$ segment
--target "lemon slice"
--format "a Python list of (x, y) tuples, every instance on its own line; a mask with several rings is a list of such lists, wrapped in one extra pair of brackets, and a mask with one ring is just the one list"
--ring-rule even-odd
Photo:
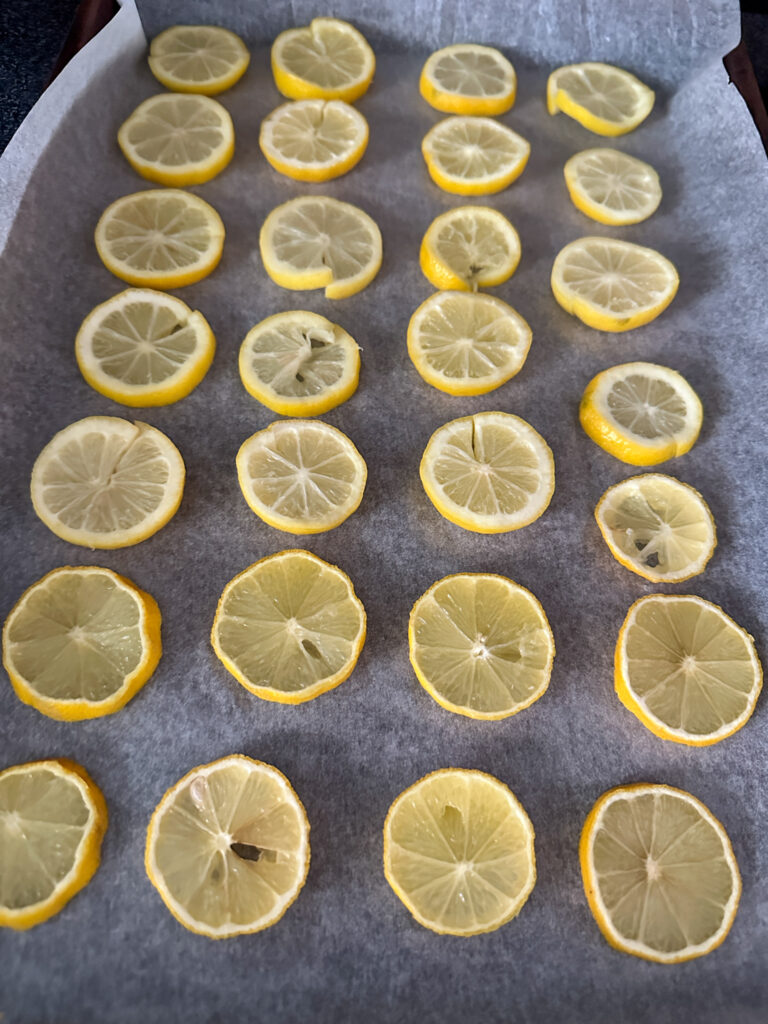
[(623, 462), (639, 466), (650, 466), (683, 454), (691, 449), (698, 437), (702, 421), (702, 406), (697, 394), (683, 376), (672, 369), (652, 363), (634, 362), (614, 366), (596, 375), (588, 385), (581, 400), (579, 413), (581, 425), (590, 438), (603, 449)]
[(411, 664), (421, 684), (440, 705), (450, 711), (474, 719), (497, 720), (517, 713), (539, 699), (548, 687), (555, 650), (553, 636), (543, 609), (538, 601), (528, 590), (498, 574), (453, 574), (436, 582), (414, 605), (409, 619), (409, 644)]
[(176, 25), (162, 32), (151, 41), (148, 63), (154, 76), (167, 88), (176, 92), (213, 95), (229, 89), (241, 78), (248, 66), (250, 55), (241, 38), (227, 29), (208, 25)]
[(677, 583), (703, 572), (716, 547), (715, 525), (710, 511), (701, 495), (690, 486), (664, 474), (646, 474), (622, 481), (607, 490), (596, 507), (595, 516), (602, 535), (613, 555), (623, 566), (653, 582)]
[(211, 635), (214, 650), (228, 671), (250, 692), (263, 699), (286, 704), (300, 704), (338, 686), (351, 675), (364, 644), (366, 631), (366, 614), (348, 576), (339, 569), (306, 551), (288, 550), (265, 558), (255, 563), (228, 583), (219, 601)]
[(694, 746), (713, 744), (729, 736), (742, 727), (751, 716), (762, 685), (762, 669), (755, 650), (753, 638), (717, 606), (698, 597), (654, 594), (640, 599), (632, 605), (621, 628), (615, 652), (615, 687), (620, 700), (652, 732), (663, 739)]
[(282, 420), (253, 435), (244, 442), (237, 455), (237, 473), (243, 494), (252, 511), (271, 526), (295, 534), (313, 534), (332, 529), (344, 522), (358, 507), (362, 499), (367, 476), (365, 461), (347, 436), (337, 429), (321, 421), (301, 420)]
[(664, 784), (637, 784), (613, 788), (598, 799), (584, 823), (579, 850), (583, 882), (589, 906), (605, 938), (615, 948), (642, 958), (663, 963), (677, 963), (707, 954), (721, 944), (732, 926), (741, 894), (741, 879), (731, 844), (722, 824), (691, 794)]
[(506, 113), (513, 105), (516, 97), (517, 81), (513, 65), (495, 48), (476, 44), (463, 43), (448, 46), (432, 53), (423, 66), (419, 84), (421, 96), (434, 108), (449, 114), (494, 116)]
[(49, 717), (67, 721), (95, 718), (117, 712), (141, 689), (154, 672), (161, 655), (161, 615), (155, 600), (127, 579), (100, 567), (66, 567), (53, 570), (26, 590), (9, 614), (3, 629), (3, 662), (18, 698)]
[(530, 144), (515, 132), (495, 120), (485, 117), (453, 116), (440, 121), (427, 133), (422, 142), (422, 152), (431, 178), (439, 187), (448, 192), (463, 195), (484, 195), (500, 192), (520, 176), (527, 163), (530, 152)]
[(99, 866), (101, 842), (107, 826), (107, 809), (101, 792), (83, 768), (73, 762), (62, 759), (37, 761), (10, 767), (0, 772), (0, 863), (2, 870), (0, 893), (0, 925), (22, 931), (42, 922), (59, 912), (74, 895), (86, 886)]
[(491, 775), (475, 770), (447, 768), (429, 774), (401, 793), (391, 805), (384, 826), (384, 870), (388, 883), (419, 924), (441, 934), (468, 936), (493, 931), (514, 918), (528, 899), (536, 880), (533, 826), (521, 804), (507, 786)]
[(622, 332), (651, 322), (671, 303), (678, 289), (679, 277), (673, 264), (655, 250), (613, 238), (588, 236), (568, 244), (557, 255), (552, 269), (551, 285), (555, 298), (562, 308), (589, 326), (603, 331)]
[(440, 428), (430, 438), (420, 464), (420, 475), (425, 492), (442, 516), (465, 529), (482, 533), (499, 533), (518, 529), (536, 520), (547, 508), (554, 490), (554, 461), (549, 446), (533, 427), (519, 417), (501, 412), (484, 412), (451, 421)]
[(594, 148), (577, 153), (567, 161), (564, 167), (564, 176), (571, 200), (578, 209), (594, 220), (607, 225), (627, 225), (642, 222), (653, 214), (661, 202), (662, 192), (657, 173), (649, 164), (616, 150), (607, 148)]
[(357, 390), (360, 366), (359, 348), (353, 338), (342, 328), (318, 314), (296, 309), (268, 317), (249, 331), (240, 349), (239, 368), (241, 379), (247, 391), (274, 412), (287, 416), (315, 416), (334, 408), (348, 399)]
[(348, 23), (337, 19), (320, 17), (313, 19), (308, 26), (286, 30), (278, 35), (271, 49), (271, 64), (276, 86), (281, 93), (291, 99), (307, 99), (342, 100), (351, 103), (367, 91), (375, 73), (375, 56), (363, 35)]
[(282, 287), (295, 290), (324, 288), (326, 298), (337, 299), (348, 297), (364, 289), (376, 275), (381, 265), (382, 247), (381, 234), (375, 222), (358, 207), (327, 197), (304, 196), (289, 201), (273, 209), (262, 226), (259, 240), (261, 253), (265, 268), (272, 280)]
[(75, 352), (79, 368), (85, 379), (96, 391), (122, 404), (137, 407), (164, 405), (177, 401), (189, 394), (201, 381), (211, 364), (215, 349), (215, 338), (205, 318), (177, 298), (150, 289), (128, 289), (96, 307), (85, 319), (76, 337)]
[(197, 282), (212, 272), (218, 264), (222, 253), (225, 230), (219, 215), (208, 203), (192, 194), (178, 189), (153, 189), (125, 196), (112, 203), (101, 216), (95, 231), (95, 244), (102, 262), (113, 274), (132, 285), (169, 289)]
[(143, 178), (165, 185), (180, 186), (199, 184), (209, 181), (228, 165), (234, 152), (234, 129), (230, 115), (219, 102), (202, 95), (159, 94), (141, 103), (121, 127), (118, 133), (118, 144), (131, 165)]
[(32, 470), (30, 490), (35, 513), (62, 540), (92, 548), (108, 549), (129, 546), (150, 537), (169, 521), (178, 509), (183, 494), (185, 467), (179, 451), (166, 435), (152, 426), (115, 417), (93, 416), (76, 421), (58, 432), (38, 456)]
[(476, 395), (490, 392), (517, 374), (523, 366), (530, 347), (532, 335), (529, 325), (514, 309), (495, 297), (479, 293), (443, 291), (435, 294), (420, 305), (411, 318), (408, 329), (408, 352), (421, 377), (437, 389), (453, 395)]
[(520, 241), (517, 231), (503, 215), (490, 207), (478, 206), (464, 206), (449, 210), (435, 218), (423, 238), (420, 251), (420, 266), (426, 278), (436, 287), (442, 289), (471, 290), (498, 285), (509, 279), (519, 264), (521, 252)]
[(344, 175), (361, 160), (368, 144), (369, 132), (367, 120), (354, 108), (342, 100), (301, 100), (281, 105), (262, 122), (259, 140), (260, 148), (270, 165), (281, 173), (298, 181), (321, 182)]
[(632, 74), (617, 67), (601, 63), (588, 62), (560, 67), (550, 74), (547, 84), (547, 105), (549, 114), (564, 112), (590, 131), (603, 136), (617, 136), (632, 131), (646, 118), (653, 108), (655, 93)]
[(260, 931), (276, 923), (299, 894), (310, 866), (309, 826), (304, 807), (286, 777), (275, 767), (242, 755), (232, 755), (193, 769), (166, 792), (153, 814), (147, 832), (145, 867), (149, 878), (173, 916), (189, 930), (216, 939)]

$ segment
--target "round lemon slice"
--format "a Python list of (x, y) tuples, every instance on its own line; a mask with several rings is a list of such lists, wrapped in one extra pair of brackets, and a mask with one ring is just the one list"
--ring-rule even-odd
[(581, 425), (589, 437), (603, 449), (623, 462), (639, 466), (651, 466), (690, 451), (699, 436), (702, 420), (702, 406), (697, 394), (683, 376), (672, 369), (652, 363), (634, 362), (615, 366), (598, 373), (587, 386), (581, 400), (579, 414)]
[(363, 35), (348, 23), (337, 19), (320, 17), (313, 19), (308, 26), (286, 30), (278, 35), (271, 49), (271, 62), (275, 83), (279, 91), (289, 99), (307, 99), (342, 100), (350, 103), (362, 96), (369, 87), (375, 73), (375, 56)]
[(653, 91), (632, 74), (617, 67), (602, 63), (588, 62), (560, 67), (550, 74), (547, 84), (547, 105), (549, 114), (565, 113), (589, 130), (603, 136), (617, 136), (632, 131), (646, 118), (653, 108), (655, 96)]
[(312, 699), (338, 686), (351, 675), (364, 644), (366, 631), (366, 614), (348, 576), (339, 569), (306, 551), (288, 550), (265, 558), (252, 565), (227, 584), (219, 601), (211, 635), (212, 644), (217, 655), (229, 672), (250, 692), (263, 699), (286, 704), (299, 704)]
[(273, 411), (284, 416), (315, 416), (334, 408), (348, 399), (357, 390), (360, 366), (359, 348), (353, 338), (342, 328), (320, 315), (302, 309), (270, 316), (249, 331), (240, 349), (239, 369), (242, 382), (248, 392)]
[(147, 832), (145, 866), (149, 878), (173, 916), (189, 930), (216, 940), (260, 931), (276, 923), (299, 894), (310, 866), (309, 825), (304, 807), (286, 777), (275, 767), (242, 755), (232, 755), (193, 769), (165, 793), (153, 814)]
[(298, 535), (314, 534), (335, 528), (347, 519), (358, 507), (362, 499), (367, 476), (365, 461), (347, 436), (337, 429), (321, 421), (301, 420), (282, 420), (253, 435), (244, 442), (237, 455), (237, 472), (243, 495), (252, 511), (271, 526)]
[(85, 379), (96, 391), (122, 404), (137, 407), (165, 405), (187, 396), (202, 380), (211, 364), (215, 350), (215, 338), (205, 318), (175, 297), (148, 289), (127, 289), (96, 307), (85, 319), (76, 337), (75, 352), (79, 368)]
[(151, 72), (166, 88), (176, 92), (214, 95), (229, 89), (241, 78), (248, 66), (251, 57), (241, 38), (227, 29), (208, 25), (176, 25), (162, 32), (152, 40), (148, 60)]
[(430, 773), (400, 794), (390, 807), (384, 826), (384, 870), (388, 883), (419, 924), (441, 934), (468, 936), (493, 931), (514, 918), (524, 905), (536, 882), (533, 826), (521, 804), (507, 786), (491, 775), (475, 770), (448, 768)]
[(58, 432), (38, 456), (32, 470), (30, 490), (35, 512), (48, 528), (64, 541), (92, 548), (110, 549), (133, 545), (153, 535), (173, 517), (181, 502), (185, 476), (184, 462), (178, 450), (166, 435), (152, 426), (115, 417), (93, 416), (76, 421)]
[(707, 954), (721, 944), (732, 926), (741, 894), (741, 879), (731, 844), (722, 824), (690, 793), (661, 784), (637, 784), (613, 788), (598, 799), (584, 823), (579, 850), (583, 882), (589, 906), (604, 937), (615, 948), (642, 958), (663, 963), (677, 963)]
[(651, 322), (671, 303), (678, 289), (679, 281), (677, 270), (671, 262), (655, 250), (613, 238), (588, 236), (568, 244), (556, 256), (551, 275), (551, 286), (556, 300), (565, 311), (572, 314), (590, 327), (609, 332), (623, 332)]
[(426, 382), (438, 389), (452, 395), (474, 395), (488, 393), (516, 375), (523, 366), (530, 347), (532, 335), (529, 325), (514, 309), (495, 297), (479, 293), (440, 291), (420, 305), (411, 318), (408, 329), (408, 352), (418, 372)]
[(440, 428), (430, 438), (420, 464), (420, 475), (425, 492), (442, 516), (465, 529), (482, 533), (499, 533), (518, 529), (538, 519), (549, 505), (554, 488), (554, 461), (549, 446), (533, 427), (519, 417), (501, 412), (484, 412), (451, 421)]
[(513, 65), (495, 48), (476, 44), (463, 43), (448, 46), (432, 53), (423, 66), (419, 84), (421, 96), (434, 108), (445, 113), (464, 115), (496, 116), (504, 113), (512, 107), (516, 98), (517, 80)]
[(367, 120), (355, 108), (340, 100), (301, 100), (281, 105), (262, 122), (259, 140), (260, 147), (267, 160), (278, 172), (300, 181), (321, 182), (338, 177), (348, 172), (361, 160), (368, 144), (369, 132)]
[(594, 148), (577, 153), (567, 161), (564, 167), (565, 181), (572, 201), (579, 210), (594, 220), (607, 225), (629, 225), (644, 221), (654, 213), (661, 202), (662, 192), (657, 173), (649, 164), (616, 150), (607, 148)]
[(423, 238), (420, 251), (420, 266), (426, 278), (439, 289), (471, 290), (498, 285), (509, 279), (519, 264), (521, 252), (520, 241), (517, 231), (503, 215), (490, 207), (478, 206), (464, 206), (447, 211), (435, 218)]
[(259, 242), (265, 269), (274, 282), (285, 288), (296, 290), (323, 288), (328, 299), (345, 298), (362, 290), (374, 279), (381, 265), (382, 255), (381, 233), (374, 220), (356, 206), (324, 196), (304, 196), (289, 201), (273, 209), (262, 226)]
[(457, 574), (440, 579), (414, 604), (409, 621), (410, 660), (419, 682), (438, 703), (449, 711), (475, 719), (498, 720), (515, 714), (539, 699), (548, 687), (555, 650), (553, 636), (543, 608), (529, 591), (505, 577), (491, 574)]
[(703, 746), (718, 742), (740, 729), (751, 716), (762, 686), (762, 669), (751, 636), (739, 626), (719, 607), (698, 597), (654, 594), (640, 599), (632, 605), (621, 628), (615, 652), (615, 687), (619, 699), (652, 732), (661, 738), (692, 746)]
[(83, 768), (71, 761), (58, 759), (15, 765), (0, 772), (0, 864), (2, 868), (2, 885), (0, 889), (0, 925), (22, 931), (43, 922), (59, 912), (90, 880), (99, 866), (101, 844), (108, 822), (107, 808), (101, 792)]
[(155, 600), (129, 580), (107, 569), (96, 567), (66, 567), (53, 570), (26, 590), (9, 614), (3, 629), (3, 662), (18, 698), (49, 717), (67, 721), (95, 718), (117, 712), (139, 691), (152, 675), (161, 657), (161, 615)]
[(125, 196), (112, 203), (101, 216), (95, 231), (95, 244), (102, 262), (113, 274), (132, 285), (169, 289), (197, 282), (212, 272), (218, 264), (222, 253), (225, 230), (218, 213), (205, 201), (190, 193), (177, 189), (153, 189)]
[(653, 582), (677, 583), (703, 572), (716, 547), (716, 529), (710, 510), (701, 495), (690, 486), (664, 474), (646, 474), (622, 481), (607, 490), (596, 507), (595, 516), (602, 535), (614, 557), (626, 568)]
[(492, 119), (484, 117), (454, 116), (440, 121), (427, 133), (422, 142), (422, 153), (432, 180), (446, 192), (463, 195), (483, 195), (496, 193), (506, 188), (520, 176), (527, 163), (530, 152), (530, 144), (511, 129)]

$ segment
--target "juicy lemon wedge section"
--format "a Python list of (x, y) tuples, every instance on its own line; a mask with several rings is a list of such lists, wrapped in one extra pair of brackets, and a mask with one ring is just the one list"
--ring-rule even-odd
[(663, 739), (694, 746), (715, 744), (740, 729), (751, 716), (762, 686), (762, 669), (751, 636), (739, 626), (719, 607), (698, 597), (654, 594), (640, 599), (632, 605), (621, 628), (615, 652), (615, 687), (619, 699), (652, 732)]
[(431, 54), (422, 68), (419, 85), (421, 95), (433, 108), (446, 113), (464, 115), (496, 116), (504, 113), (512, 107), (516, 98), (517, 80), (513, 65), (495, 48), (476, 44), (463, 43), (447, 46)]
[(365, 461), (347, 436), (337, 429), (321, 421), (303, 420), (282, 420), (253, 435), (242, 444), (237, 456), (237, 473), (242, 492), (252, 511), (271, 526), (298, 535), (314, 534), (335, 528), (347, 519), (358, 507), (362, 499), (367, 476)]
[(475, 719), (496, 720), (515, 714), (539, 699), (548, 687), (555, 650), (553, 636), (543, 608), (528, 590), (497, 574), (454, 574), (438, 581), (414, 604), (409, 621), (409, 647), (411, 664), (421, 684), (438, 703), (449, 711)]
[(248, 66), (250, 55), (242, 40), (235, 33), (220, 27), (205, 25), (176, 25), (162, 32), (152, 40), (148, 60), (151, 72), (166, 88), (176, 92), (215, 95), (230, 88), (241, 78)]
[(390, 807), (384, 826), (384, 873), (391, 887), (419, 924), (441, 934), (468, 936), (493, 931), (514, 918), (524, 905), (536, 882), (533, 826), (521, 804), (507, 786), (492, 776), (476, 770), (449, 768), (430, 773), (400, 794)]
[(618, 136), (633, 130), (646, 118), (653, 108), (655, 95), (653, 91), (632, 74), (612, 65), (592, 62), (562, 66), (552, 72), (547, 83), (547, 104), (550, 115), (563, 111), (590, 131), (603, 136)]
[(422, 142), (422, 153), (432, 180), (446, 192), (463, 195), (486, 195), (502, 191), (518, 178), (526, 166), (530, 152), (530, 144), (511, 129), (490, 118), (485, 117), (453, 116), (439, 122), (426, 134)]
[(716, 547), (715, 525), (710, 511), (702, 496), (690, 486), (664, 474), (646, 474), (622, 481), (605, 491), (595, 510), (595, 516), (602, 535), (614, 557), (626, 568), (653, 582), (677, 583), (703, 572)]
[(101, 844), (108, 822), (107, 810), (102, 793), (82, 767), (64, 758), (15, 765), (0, 772), (0, 863), (2, 867), (2, 887), (0, 891), (0, 925), (22, 931), (43, 922), (59, 912), (74, 895), (86, 886), (99, 866)]
[(493, 208), (480, 206), (464, 206), (449, 210), (435, 218), (422, 240), (420, 252), (420, 266), (426, 278), (439, 289), (471, 290), (498, 285), (509, 279), (517, 268), (520, 260), (521, 250), (519, 235), (507, 218)]
[(352, 674), (365, 640), (367, 616), (348, 576), (339, 569), (306, 551), (289, 549), (255, 563), (227, 584), (218, 604), (211, 637), (216, 654), (231, 674), (250, 692), (263, 699), (286, 704), (299, 704), (312, 699), (338, 686)]
[(326, 298), (333, 299), (345, 298), (362, 290), (374, 279), (381, 265), (382, 255), (381, 233), (374, 220), (356, 206), (327, 197), (304, 196), (289, 201), (277, 207), (268, 215), (261, 229), (259, 241), (263, 263), (268, 274), (281, 287), (296, 290), (324, 288)]
[(367, 91), (375, 71), (375, 56), (363, 35), (347, 22), (331, 18), (314, 18), (309, 26), (286, 30), (278, 35), (271, 49), (271, 61), (275, 84), (281, 93), (291, 99), (307, 99), (342, 100), (351, 103)]
[(721, 944), (731, 928), (741, 896), (741, 878), (727, 832), (702, 802), (683, 790), (660, 784), (637, 784), (613, 788), (598, 799), (584, 823), (579, 850), (583, 882), (589, 906), (606, 940), (617, 949), (645, 959), (665, 963), (677, 963), (707, 954)]
[(361, 160), (368, 144), (369, 132), (367, 120), (354, 107), (341, 100), (301, 100), (281, 105), (262, 122), (259, 139), (259, 145), (266, 159), (278, 172), (300, 181), (321, 182), (338, 177), (348, 172)]
[(233, 755), (193, 769), (166, 792), (153, 814), (147, 832), (145, 867), (149, 878), (173, 916), (189, 930), (215, 940), (260, 931), (276, 923), (299, 894), (310, 866), (309, 825), (304, 807), (286, 777), (275, 767), (242, 755)]
[(35, 512), (48, 528), (63, 540), (86, 547), (108, 549), (129, 546), (150, 537), (169, 521), (178, 509), (183, 494), (185, 467), (179, 451), (166, 435), (152, 426), (115, 417), (93, 416), (74, 422), (57, 433), (36, 459), (32, 472), (30, 489)]
[(53, 570), (26, 590), (13, 608), (3, 627), (3, 662), (18, 698), (49, 717), (67, 721), (83, 720), (111, 714), (123, 707), (151, 677), (161, 657), (161, 615), (155, 600), (129, 580), (107, 569), (96, 567), (65, 567)]
[(420, 465), (420, 475), (425, 492), (442, 516), (465, 529), (482, 533), (501, 533), (521, 528), (539, 518), (549, 504), (554, 488), (554, 462), (550, 448), (534, 428), (517, 416), (501, 412), (484, 412), (451, 421), (440, 428), (430, 438)]
[(348, 400), (358, 387), (360, 356), (357, 343), (343, 328), (320, 315), (302, 309), (270, 316), (249, 331), (240, 349), (239, 370), (242, 382), (248, 392), (273, 411), (284, 416), (317, 416)]
[(647, 163), (614, 149), (596, 148), (577, 153), (567, 161), (564, 167), (564, 177), (571, 200), (578, 209), (597, 222), (609, 225), (627, 225), (642, 222), (653, 214), (661, 203), (662, 193), (657, 172)]

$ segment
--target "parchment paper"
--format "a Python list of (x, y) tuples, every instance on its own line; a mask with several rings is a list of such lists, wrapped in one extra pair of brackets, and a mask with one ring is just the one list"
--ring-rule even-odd
[[(26, 586), (59, 564), (103, 564), (127, 575), (156, 597), (164, 614), (162, 662), (149, 685), (116, 716), (83, 723), (55, 723), (18, 702), (6, 680), (0, 687), (0, 765), (50, 756), (71, 756), (86, 765), (104, 791), (111, 813), (101, 866), (90, 885), (53, 920), (26, 933), (0, 932), (0, 1011), (4, 1024), (304, 1022), (527, 1022), (761, 1024), (768, 1018), (768, 845), (765, 840), (768, 720), (764, 698), (744, 730), (713, 748), (691, 749), (658, 740), (621, 706), (613, 692), (612, 656), (618, 629), (632, 600), (658, 589), (617, 565), (600, 538), (592, 513), (602, 490), (634, 472), (596, 447), (580, 430), (576, 408), (585, 383), (601, 368), (632, 359), (658, 361), (680, 370), (700, 394), (706, 414), (701, 438), (690, 454), (661, 467), (700, 489), (716, 517), (720, 545), (705, 574), (678, 588), (718, 602), (766, 648), (765, 369), (767, 170), (757, 134), (720, 61), (739, 38), (736, 0), (540, 2), (333, 3), (166, 2), (142, 4), (149, 34), (175, 22), (214, 21), (243, 32), (253, 52), (249, 72), (221, 101), (233, 114), (238, 139), (234, 163), (215, 180), (195, 190), (219, 210), (228, 230), (222, 263), (208, 279), (177, 293), (209, 318), (219, 342), (213, 367), (194, 393), (177, 405), (135, 413), (100, 396), (81, 379), (72, 353), (75, 331), (90, 308), (125, 287), (100, 264), (91, 236), (100, 213), (114, 198), (145, 187), (116, 149), (116, 128), (141, 100), (161, 90), (146, 68), (135, 10), (128, 5), (43, 98), (1, 162), (8, 241), (2, 264), (2, 616)], [(249, 696), (217, 661), (207, 640), (217, 599), (226, 582), (255, 559), (298, 543), (257, 520), (240, 495), (233, 458), (242, 440), (274, 418), (240, 386), (237, 350), (247, 330), (268, 313), (308, 308), (341, 323), (362, 345), (363, 372), (357, 395), (326, 418), (349, 434), (368, 461), (369, 481), (361, 508), (343, 526), (304, 545), (349, 572), (369, 615), (368, 641), (354, 675), (335, 692), (293, 709)], [(460, 202), (430, 184), (419, 150), (421, 137), (440, 116), (417, 96), (418, 72), (430, 48), (463, 39), (491, 41), (507, 51), (519, 71), (518, 102), (504, 120), (533, 144), (529, 167), (511, 188), (488, 201), (508, 215), (522, 236), (522, 263), (511, 281), (493, 290), (531, 322), (534, 345), (520, 375), (488, 397), (452, 398), (426, 386), (407, 358), (405, 339), (409, 315), (432, 290), (418, 270), (418, 243), (434, 215)], [(191, 766), (239, 751), (278, 765), (294, 783), (311, 819), (312, 864), (305, 889), (280, 924), (262, 934), (215, 943), (188, 933), (172, 919), (143, 873), (144, 829), (161, 794)], [(691, 790), (723, 821), (733, 841), (745, 888), (732, 934), (716, 953), (680, 966), (666, 968), (620, 954), (606, 945), (586, 905), (576, 856), (580, 827), (594, 800), (610, 786), (642, 779)], [(381, 869), (381, 828), (388, 805), (402, 789), (430, 770), (449, 765), (478, 767), (509, 783), (535, 823), (539, 882), (518, 918), (493, 934), (464, 940), (435, 935), (416, 924), (388, 887)], [(412, 602), (442, 574), (464, 570), (497, 571), (534, 590), (547, 611), (558, 645), (550, 689), (533, 707), (501, 723), (474, 722), (443, 711), (418, 685), (407, 661), (407, 618)], [(33, 459), (56, 430), (91, 413), (138, 417), (168, 432), (185, 457), (189, 476), (180, 512), (159, 534), (132, 549), (96, 553), (61, 542), (35, 517), (27, 493)], [(273, 173), (257, 149), (258, 123), (280, 101), (268, 65), (268, 45), (276, 31), (323, 13), (352, 18), (378, 48), (376, 83), (358, 105), (371, 124), (371, 143), (362, 163), (342, 180), (306, 187)], [(423, 493), (416, 468), (430, 433), (450, 418), (485, 409), (509, 410), (529, 420), (551, 444), (557, 465), (552, 506), (537, 523), (509, 536), (474, 536), (440, 518)], [(664, 201), (651, 221), (622, 230), (597, 226), (572, 208), (561, 166), (572, 153), (603, 142), (565, 117), (546, 115), (545, 75), (561, 61), (603, 59), (627, 66), (657, 89), (656, 109), (639, 130), (610, 144), (652, 162), (662, 177)], [(258, 229), (271, 207), (303, 192), (326, 193), (358, 204), (377, 219), (385, 238), (382, 272), (364, 292), (342, 302), (282, 290), (268, 280), (257, 251)], [(562, 245), (586, 233), (614, 235), (657, 248), (679, 267), (682, 286), (671, 308), (650, 325), (615, 337), (586, 328), (556, 306), (548, 285), (552, 260)]]

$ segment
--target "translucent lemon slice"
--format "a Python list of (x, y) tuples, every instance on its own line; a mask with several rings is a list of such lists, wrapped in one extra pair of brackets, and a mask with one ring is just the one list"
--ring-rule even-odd
[(435, 109), (449, 114), (495, 116), (505, 113), (512, 107), (516, 98), (517, 80), (513, 65), (495, 48), (476, 44), (462, 43), (448, 46), (432, 53), (423, 66), (419, 86), (422, 97)]
[(496, 193), (504, 189), (520, 176), (526, 165), (530, 152), (530, 144), (515, 132), (491, 118), (454, 116), (440, 121), (427, 133), (422, 142), (422, 151), (431, 179), (446, 192), (463, 195), (483, 195)]
[(281, 105), (262, 122), (259, 140), (260, 147), (268, 162), (280, 173), (300, 181), (321, 182), (338, 177), (348, 172), (360, 161), (368, 145), (369, 132), (367, 120), (355, 108), (340, 100), (301, 100)]
[(375, 56), (363, 35), (347, 22), (331, 18), (314, 18), (308, 26), (286, 30), (277, 36), (271, 51), (271, 63), (276, 86), (281, 93), (291, 99), (339, 99), (351, 103), (366, 92), (373, 78), (375, 67)]
[(638, 223), (645, 220), (653, 214), (661, 202), (662, 192), (657, 173), (649, 164), (614, 149), (596, 148), (577, 153), (566, 162), (564, 169), (565, 181), (572, 201), (577, 208), (595, 221), (610, 225), (625, 225)]
[(550, 115), (562, 111), (596, 134), (607, 136), (618, 136), (633, 130), (646, 118), (653, 108), (655, 93), (632, 74), (617, 67), (602, 63), (588, 62), (560, 67), (549, 76), (547, 87), (547, 104)]
[(241, 38), (227, 29), (208, 25), (176, 25), (162, 32), (151, 41), (149, 65), (154, 76), (167, 88), (176, 92), (214, 95), (230, 88), (241, 78), (248, 66), (250, 55)]
[(498, 285), (509, 279), (517, 268), (521, 253), (520, 240), (517, 232), (507, 218), (492, 208), (481, 206), (464, 206), (449, 210), (435, 218), (422, 240), (420, 252), (420, 266), (426, 278), (436, 287), (442, 289), (471, 290)]

